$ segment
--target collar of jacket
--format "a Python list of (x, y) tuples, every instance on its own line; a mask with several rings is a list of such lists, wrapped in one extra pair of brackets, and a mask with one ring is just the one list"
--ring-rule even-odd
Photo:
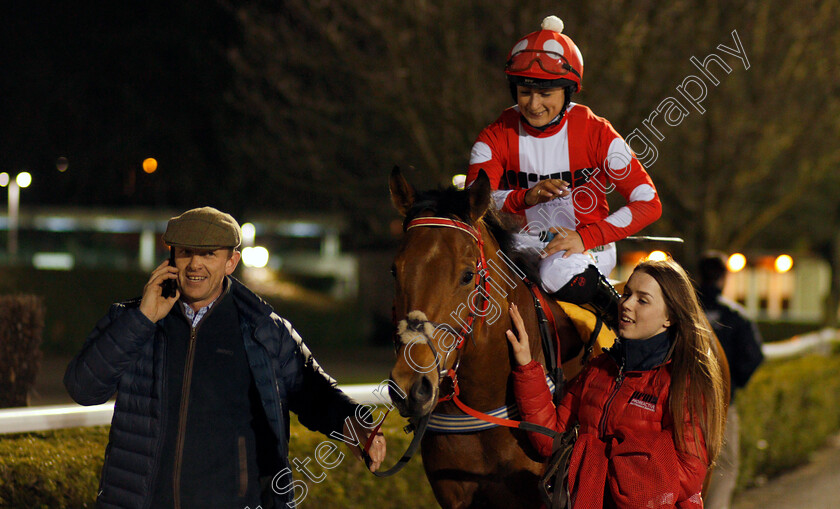
[(276, 316), (272, 307), (264, 300), (249, 289), (242, 283), (232, 276), (227, 276), (229, 287), (241, 317), (245, 319), (252, 327), (256, 328), (265, 320), (272, 321), (272, 316)]
[(565, 117), (565, 111), (557, 115), (554, 119), (544, 126), (537, 127), (530, 124), (520, 112), (520, 120), (528, 132), (537, 136), (544, 135), (549, 136), (556, 133), (559, 129), (558, 126), (560, 126)]
[[(223, 289), (221, 294), (204, 308), (208, 308), (199, 320), (199, 324), (204, 320), (209, 313), (211, 313), (214, 307), (225, 298), (228, 293), (230, 293), (231, 285), (230, 279), (226, 277), (223, 281)], [(178, 315), (189, 323), (192, 328), (193, 325), (193, 320), (188, 316), (186, 308), (190, 305), (186, 302), (180, 299), (176, 305), (180, 312)], [(195, 315), (199, 314), (201, 310), (195, 311)]]
[(620, 337), (616, 340), (612, 348), (606, 350), (608, 354), (625, 372), (638, 371), (646, 371), (663, 364), (669, 360), (672, 342), (668, 330), (645, 340), (628, 340)]
[(549, 137), (559, 132), (566, 125), (569, 111), (573, 108), (571, 102), (566, 109), (545, 126), (539, 128), (533, 126), (527, 122), (520, 112), (519, 115), (520, 123), (524, 128), (526, 132), (532, 136), (540, 138)]

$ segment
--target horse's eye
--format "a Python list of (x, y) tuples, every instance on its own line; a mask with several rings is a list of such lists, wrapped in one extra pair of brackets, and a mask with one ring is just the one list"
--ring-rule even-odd
[(396, 266), (394, 265), (392, 265), (390, 269), (391, 274), (395, 279), (396, 277)]
[(474, 273), (471, 271), (466, 271), (462, 276), (461, 283), (462, 285), (466, 285), (471, 283), (472, 282), (473, 282), (474, 277)]

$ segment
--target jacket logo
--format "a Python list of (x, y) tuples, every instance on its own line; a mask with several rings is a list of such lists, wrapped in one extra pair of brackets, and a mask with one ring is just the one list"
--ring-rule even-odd
[(215, 353), (220, 354), (222, 354), (232, 356), (234, 355), (234, 352), (231, 350), (220, 348), (218, 348)]
[(655, 411), (657, 400), (658, 402), (658, 397), (640, 392), (635, 390), (629, 401), (629, 405), (637, 406), (638, 407), (652, 412)]

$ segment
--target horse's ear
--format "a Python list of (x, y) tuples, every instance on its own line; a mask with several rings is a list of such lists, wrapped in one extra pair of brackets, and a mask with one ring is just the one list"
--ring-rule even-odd
[(473, 223), (477, 223), (482, 218), (489, 208), (491, 201), (491, 191), (490, 182), (488, 177), (484, 170), (479, 170), (478, 175), (469, 188), (470, 214)]
[(405, 216), (407, 212), (415, 200), (415, 191), (402, 174), (398, 166), (394, 166), (389, 179), (391, 197), (392, 203), (401, 215)]

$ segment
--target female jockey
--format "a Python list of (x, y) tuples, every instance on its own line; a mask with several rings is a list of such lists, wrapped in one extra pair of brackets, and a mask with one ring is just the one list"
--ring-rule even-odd
[[(674, 260), (656, 262), (646, 261), (637, 266), (627, 283), (620, 301), (619, 338), (613, 347), (598, 357), (572, 382), (559, 407), (555, 408), (540, 364), (531, 359), (529, 342), (521, 317), (514, 306), (509, 310), (518, 334), (507, 332), (517, 364), (513, 372), (514, 391), (523, 420), (561, 431), (579, 422), (580, 427), (569, 465), (569, 489), (573, 508), (703, 508), (701, 489), (708, 468), (720, 449), (724, 422), (724, 387), (720, 367), (713, 353), (713, 338), (688, 276)], [(542, 455), (549, 456), (552, 451), (552, 440), (543, 435), (529, 433), (530, 441)]]
[[(605, 316), (606, 323), (615, 330), (618, 296), (606, 279), (616, 264), (615, 241), (635, 233), (661, 216), (661, 205), (652, 181), (625, 142), (607, 120), (596, 116), (585, 106), (571, 102), (571, 96), (582, 88), (583, 59), (575, 43), (563, 33), (563, 22), (555, 16), (549, 16), (542, 22), (542, 29), (520, 39), (511, 50), (505, 70), (516, 105), (504, 111), (499, 118), (482, 131), (472, 149), (467, 179), (468, 186), (483, 169), (490, 178), (495, 204), (499, 210), (524, 216), (526, 225), (517, 237), (517, 249), (541, 256), (540, 275), (543, 288), (562, 300), (580, 304), (591, 303)], [(617, 189), (628, 204), (610, 215), (606, 196)]]

